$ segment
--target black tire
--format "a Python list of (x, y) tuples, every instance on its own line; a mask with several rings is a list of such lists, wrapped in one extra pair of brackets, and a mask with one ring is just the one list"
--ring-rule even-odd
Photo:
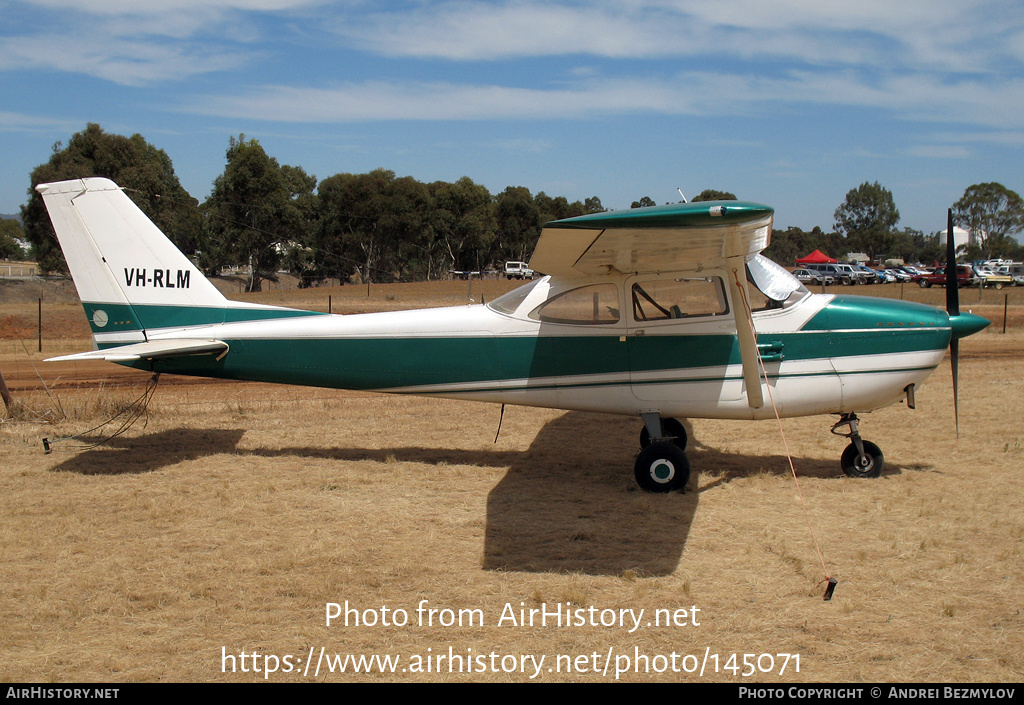
[[(662, 420), (663, 432), (668, 436), (673, 436), (676, 438), (671, 442), (681, 450), (685, 451), (688, 441), (686, 429), (681, 422), (674, 418), (666, 418)], [(642, 428), (640, 434), (640, 447), (645, 448), (649, 446), (651, 442), (648, 430), (645, 424)]]
[(931, 284), (928, 280), (923, 279), (919, 280), (919, 286), (922, 288), (928, 288), (932, 285)]
[(851, 442), (843, 452), (841, 458), (841, 466), (843, 471), (847, 476), (857, 478), (876, 478), (880, 476), (884, 465), (884, 457), (878, 446), (868, 441), (862, 441), (865, 453), (864, 457), (860, 459), (856, 444)]
[(646, 491), (660, 493), (664, 493), (685, 487), (690, 475), (690, 467), (685, 453), (672, 443), (664, 442), (657, 442), (649, 445), (638, 453), (635, 463), (635, 478), (639, 486)]

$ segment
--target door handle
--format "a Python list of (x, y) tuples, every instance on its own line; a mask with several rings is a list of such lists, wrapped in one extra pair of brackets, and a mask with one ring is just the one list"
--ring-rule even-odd
[(784, 354), (783, 350), (784, 344), (780, 342), (771, 342), (769, 343), (758, 343), (757, 348), (762, 361), (767, 362), (784, 361)]

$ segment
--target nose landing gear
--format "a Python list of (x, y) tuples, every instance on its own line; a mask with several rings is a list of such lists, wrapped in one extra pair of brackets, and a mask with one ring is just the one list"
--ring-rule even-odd
[[(870, 442), (862, 440), (857, 425), (859, 420), (855, 413), (844, 413), (831, 429), (833, 434), (849, 438), (851, 442), (842, 453), (840, 463), (843, 471), (848, 477), (863, 478), (875, 478), (879, 477), (884, 466), (884, 457), (878, 446)], [(837, 431), (838, 427), (849, 426), (849, 432)]]

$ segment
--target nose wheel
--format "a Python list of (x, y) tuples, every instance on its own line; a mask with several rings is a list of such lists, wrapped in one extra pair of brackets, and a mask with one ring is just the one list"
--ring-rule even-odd
[(638, 453), (635, 463), (635, 478), (639, 486), (646, 491), (661, 493), (684, 488), (690, 477), (690, 466), (684, 452), (671, 442), (653, 442)]
[(634, 475), (639, 486), (646, 491), (661, 493), (684, 488), (690, 477), (690, 466), (684, 451), (687, 439), (685, 429), (678, 420), (671, 418), (661, 419), (658, 413), (643, 413), (644, 426), (640, 439), (641, 449), (636, 458)]
[[(840, 420), (830, 429), (833, 434), (849, 438), (851, 442), (842, 453), (840, 461), (842, 470), (848, 477), (863, 478), (876, 478), (880, 476), (884, 465), (884, 457), (878, 446), (861, 438), (858, 428), (858, 419), (855, 413), (841, 415)], [(849, 427), (849, 432), (836, 431), (843, 426)]]

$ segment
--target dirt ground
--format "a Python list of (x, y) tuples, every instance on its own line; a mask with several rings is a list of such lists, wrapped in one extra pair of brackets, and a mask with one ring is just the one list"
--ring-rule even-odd
[[(43, 298), (43, 353), (37, 352), (37, 300), (0, 293), (0, 369), (22, 409), (0, 426), (0, 533), (0, 678), (11, 681), (445, 681), (856, 682), (1020, 682), (1023, 676), (1024, 425), (1015, 410), (1024, 393), (1024, 305), (1009, 298), (1007, 334), (1001, 333), (1002, 292), (968, 292), (963, 305), (999, 322), (962, 343), (960, 437), (954, 431), (948, 363), (918, 392), (916, 411), (900, 405), (862, 416), (862, 433), (885, 451), (886, 471), (878, 480), (850, 480), (837, 467), (845, 440), (828, 434), (833, 418), (784, 419), (782, 426), (800, 481), (793, 482), (776, 422), (688, 421), (694, 474), (686, 492), (651, 496), (631, 480), (639, 421), (602, 415), (508, 407), (499, 427), (499, 408), (475, 403), (166, 377), (160, 381), (144, 417), (102, 446), (122, 421), (94, 428), (144, 395), (149, 376), (106, 363), (43, 363), (44, 356), (89, 349), (84, 317), (74, 300)], [(345, 287), (301, 293), (265, 292), (250, 299), (273, 303), (345, 310), (463, 303), (509, 289), (505, 281), (428, 285)], [(822, 601), (825, 575), (839, 580), (833, 600)], [(941, 305), (942, 291), (911, 292)]]

